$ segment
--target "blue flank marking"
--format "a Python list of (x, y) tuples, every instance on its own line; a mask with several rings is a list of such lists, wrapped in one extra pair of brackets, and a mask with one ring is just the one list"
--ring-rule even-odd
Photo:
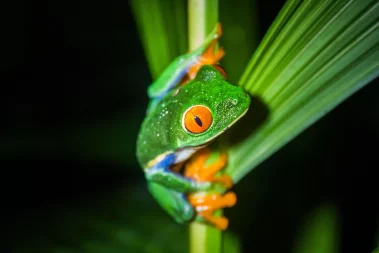
[(150, 170), (162, 170), (162, 169), (167, 172), (168, 170), (169, 172), (169, 167), (174, 163), (175, 159), (175, 155), (176, 154), (172, 153), (170, 154), (169, 154), (163, 159), (151, 168)]
[[(152, 167), (147, 171), (150, 173), (156, 171), (163, 171), (169, 173), (173, 173), (169, 168), (174, 162), (176, 157), (174, 153), (170, 153), (172, 154), (169, 154), (163, 159), (158, 163)], [(192, 181), (192, 179), (188, 178), (186, 178), (182, 175), (181, 174), (177, 174), (178, 177), (180, 177), (184, 178), (189, 181)], [(183, 198), (185, 197), (183, 194)]]
[(186, 194), (182, 193), (179, 193), (180, 197), (188, 203), (189, 203), (186, 197)]

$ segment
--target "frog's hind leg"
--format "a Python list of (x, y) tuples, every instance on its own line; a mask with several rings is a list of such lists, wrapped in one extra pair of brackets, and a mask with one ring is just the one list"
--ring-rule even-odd
[[(226, 207), (231, 207), (235, 205), (237, 200), (236, 194), (233, 192), (229, 192), (224, 195), (217, 193), (209, 193), (211, 194), (201, 193), (189, 194), (188, 199), (189, 203), (193, 206), (197, 213), (197, 220), (204, 221), (214, 225), (216, 227), (221, 230), (225, 230), (228, 226), (228, 218), (221, 216), (214, 216), (214, 212), (219, 209), (222, 209)], [(223, 183), (226, 188), (230, 188), (232, 185), (232, 180), (229, 176), (225, 175), (218, 176), (216, 175), (220, 170), (224, 168), (227, 162), (227, 156), (225, 153), (221, 153), (217, 160), (205, 167), (205, 165), (210, 156), (211, 153), (209, 148), (205, 148), (198, 151), (185, 165), (184, 175), (198, 181), (202, 182), (206, 181)]]
[[(207, 65), (214, 65), (216, 64), (224, 57), (225, 53), (224, 49), (220, 47), (216, 51), (215, 49), (218, 42), (217, 40), (214, 40), (203, 54), (199, 58), (195, 64), (188, 69), (187, 78), (188, 76), (187, 81), (191, 80), (195, 78), (197, 73), (202, 66)], [(224, 76), (226, 75), (224, 71)]]
[[(185, 54), (179, 56), (170, 63), (157, 78), (148, 88), (148, 94), (150, 98), (159, 101), (171, 90), (175, 88), (182, 83), (183, 78), (187, 76), (189, 68), (190, 68), (195, 64), (199, 64), (198, 61), (203, 62), (204, 55), (208, 55), (207, 51), (212, 50), (213, 55), (214, 46), (222, 35), (222, 28), (220, 23), (218, 23), (209, 35), (205, 39), (203, 43), (197, 48)], [(218, 58), (222, 57), (221, 54)], [(223, 50), (219, 51), (223, 53)]]
[(185, 194), (171, 190), (154, 182), (149, 182), (148, 187), (150, 192), (154, 197), (160, 206), (165, 210), (179, 223), (184, 223), (191, 220), (194, 216), (194, 211), (193, 207), (186, 198)]
[(221, 230), (225, 230), (228, 226), (228, 219), (223, 216), (213, 216), (214, 211), (227, 207), (231, 207), (235, 205), (237, 200), (236, 194), (233, 192), (229, 192), (223, 195), (216, 193), (205, 195), (199, 195), (193, 194), (188, 197), (189, 202), (196, 210), (198, 214), (198, 220), (204, 220), (207, 222), (212, 224), (216, 227)]

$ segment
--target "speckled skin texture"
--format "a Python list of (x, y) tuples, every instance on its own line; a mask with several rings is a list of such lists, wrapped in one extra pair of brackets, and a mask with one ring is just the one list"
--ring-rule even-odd
[[(163, 153), (171, 152), (173, 153), (183, 148), (201, 146), (224, 131), (248, 109), (250, 102), (250, 97), (243, 91), (241, 87), (235, 86), (227, 82), (223, 76), (212, 66), (206, 65), (201, 68), (194, 80), (181, 87), (174, 89), (170, 92), (152, 109), (143, 122), (137, 140), (137, 157), (142, 167), (148, 169), (147, 163)], [(185, 130), (182, 125), (182, 118), (185, 111), (193, 105), (202, 105), (207, 107), (211, 110), (213, 119), (212, 124), (208, 130), (199, 134), (192, 134)]]

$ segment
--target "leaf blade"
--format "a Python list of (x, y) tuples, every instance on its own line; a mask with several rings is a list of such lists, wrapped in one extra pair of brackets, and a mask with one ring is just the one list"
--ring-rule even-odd
[(258, 130), (242, 142), (230, 148), (229, 153), (229, 164), (226, 171), (236, 183), (245, 175), (328, 112), (379, 75), (378, 49), (379, 43), (379, 4), (374, 1), (308, 1), (304, 3), (299, 3), (299, 6), (287, 4), (281, 13), (292, 13), (292, 17), (288, 18), (288, 24), (276, 27), (281, 30), (270, 34), (276, 34), (276, 38), (270, 38), (271, 43), (262, 43), (254, 55), (239, 84), (252, 94), (261, 98), (268, 106), (270, 110), (270, 117)]

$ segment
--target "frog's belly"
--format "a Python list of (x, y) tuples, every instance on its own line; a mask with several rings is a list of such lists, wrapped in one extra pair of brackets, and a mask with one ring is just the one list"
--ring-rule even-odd
[(182, 162), (186, 160), (192, 156), (196, 151), (206, 146), (204, 144), (203, 146), (191, 147), (186, 148), (179, 150), (175, 152), (175, 159), (174, 164), (177, 164)]

